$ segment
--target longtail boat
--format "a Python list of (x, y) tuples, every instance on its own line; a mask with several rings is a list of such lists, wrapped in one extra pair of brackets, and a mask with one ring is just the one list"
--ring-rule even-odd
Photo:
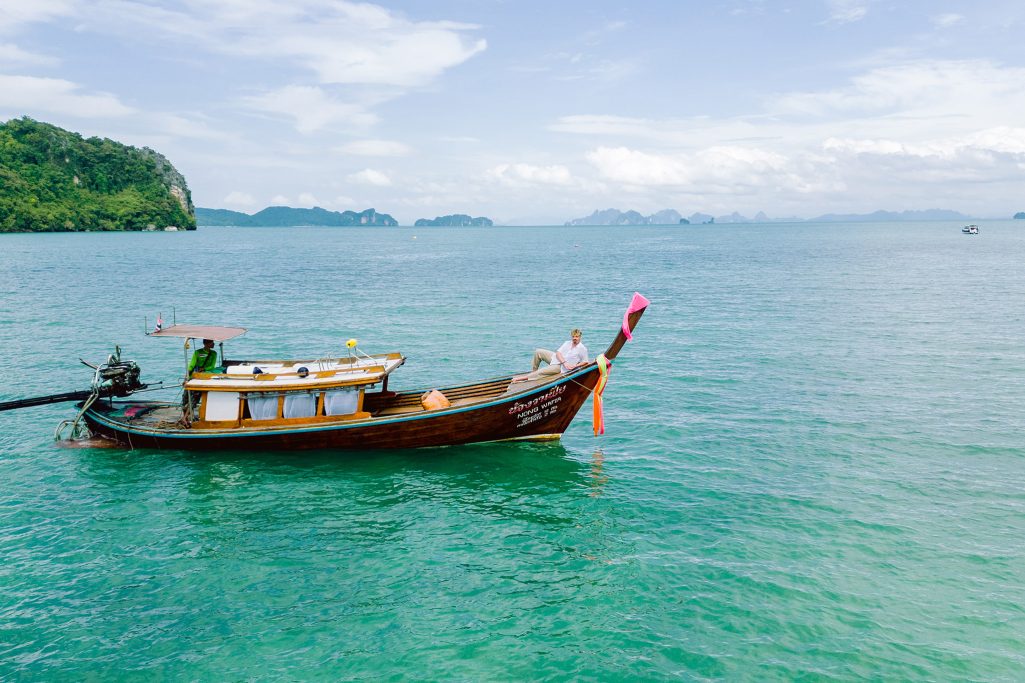
[[(79, 416), (93, 433), (132, 448), (211, 450), (241, 449), (254, 450), (415, 448), (507, 440), (550, 440), (560, 438), (589, 396), (595, 395), (595, 433), (602, 429), (601, 396), (610, 368), (650, 302), (635, 293), (617, 336), (602, 355), (565, 373), (518, 382), (513, 374), (472, 383), (404, 391), (388, 390), (390, 375), (406, 361), (400, 353), (366, 355), (350, 340), (349, 356), (303, 360), (223, 360), (223, 342), (245, 333), (245, 328), (175, 325), (152, 332), (148, 336), (190, 340), (209, 339), (221, 343), (220, 365), (211, 372), (195, 372), (184, 381), (182, 401), (131, 400), (131, 394), (144, 389), (137, 364), (113, 354), (106, 365), (97, 368), (92, 394), (79, 404)], [(424, 397), (440, 391), (441, 404), (432, 406)]]

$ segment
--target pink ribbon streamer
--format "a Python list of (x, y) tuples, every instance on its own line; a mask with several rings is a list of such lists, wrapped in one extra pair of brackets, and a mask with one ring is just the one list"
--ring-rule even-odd
[(639, 293), (635, 292), (631, 302), (623, 317), (622, 329), (627, 341), (632, 340), (632, 335), (628, 323), (628, 318), (631, 313), (644, 309), (650, 304), (649, 300)]

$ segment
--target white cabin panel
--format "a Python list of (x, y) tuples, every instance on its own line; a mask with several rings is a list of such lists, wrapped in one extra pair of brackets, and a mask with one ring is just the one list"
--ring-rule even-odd
[(215, 421), (236, 420), (238, 417), (239, 403), (239, 392), (207, 392), (205, 419), (209, 421)]
[(348, 415), (356, 412), (358, 404), (358, 398), (359, 390), (355, 389), (340, 389), (325, 392), (324, 406), (326, 415)]

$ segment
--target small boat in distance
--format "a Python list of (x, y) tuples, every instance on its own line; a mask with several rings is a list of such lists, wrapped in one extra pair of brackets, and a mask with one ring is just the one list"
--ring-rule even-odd
[(979, 228), (976, 224), (971, 224), (963, 227), (961, 230), (962, 233), (975, 235), (979, 234)]
[[(608, 379), (609, 369), (650, 302), (635, 292), (616, 338), (601, 356), (563, 374), (516, 382), (513, 374), (470, 383), (395, 392), (388, 388), (389, 377), (407, 360), (399, 353), (368, 355), (359, 350), (354, 339), (347, 342), (348, 356), (302, 360), (225, 360), (222, 343), (247, 332), (242, 328), (184, 325), (160, 326), (147, 336), (183, 339), (187, 350), (190, 340), (206, 339), (221, 343), (220, 363), (210, 372), (195, 372), (183, 382), (182, 401), (132, 400), (130, 394), (145, 390), (137, 363), (120, 360), (120, 349), (96, 370), (92, 394), (79, 404), (80, 411), (71, 428), (72, 437), (81, 433), (80, 422), (84, 421), (92, 435), (105, 437), (130, 448), (184, 449), (208, 451), (234, 449), (256, 450), (414, 448), (506, 440), (558, 440), (590, 395), (595, 397), (595, 434), (601, 433), (601, 394)], [(69, 394), (13, 403), (0, 409), (39, 404), (43, 399), (80, 400), (84, 397)]]

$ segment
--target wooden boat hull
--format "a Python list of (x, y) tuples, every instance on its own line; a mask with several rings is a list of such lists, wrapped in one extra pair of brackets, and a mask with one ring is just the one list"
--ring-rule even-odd
[[(211, 450), (384, 449), (432, 447), (518, 439), (533, 440), (560, 438), (600, 381), (603, 371), (596, 360), (563, 375), (547, 376), (513, 383), (511, 375), (440, 390), (452, 401), (449, 407), (424, 411), (420, 399), (422, 392), (387, 392), (385, 380), (379, 393), (365, 393), (363, 407), (352, 414), (335, 416), (322, 414), (284, 419), (282, 409), (265, 423), (240, 410), (236, 420), (209, 421), (205, 418), (186, 426), (180, 405), (159, 402), (96, 400), (82, 414), (94, 434), (106, 437), (132, 448)], [(601, 358), (602, 365), (615, 359), (650, 302), (635, 293), (618, 334)]]
[[(539, 385), (532, 385), (519, 393), (503, 395), (476, 403), (439, 410), (406, 413), (309, 425), (206, 429), (147, 425), (134, 417), (159, 407), (170, 407), (174, 404), (138, 401), (98, 401), (83, 415), (93, 433), (115, 440), (128, 447), (205, 451), (216, 450), (383, 449), (428, 447), (516, 439), (560, 438), (592, 392), (599, 378), (598, 368), (592, 363), (583, 368)], [(460, 386), (441, 390), (456, 393)]]

